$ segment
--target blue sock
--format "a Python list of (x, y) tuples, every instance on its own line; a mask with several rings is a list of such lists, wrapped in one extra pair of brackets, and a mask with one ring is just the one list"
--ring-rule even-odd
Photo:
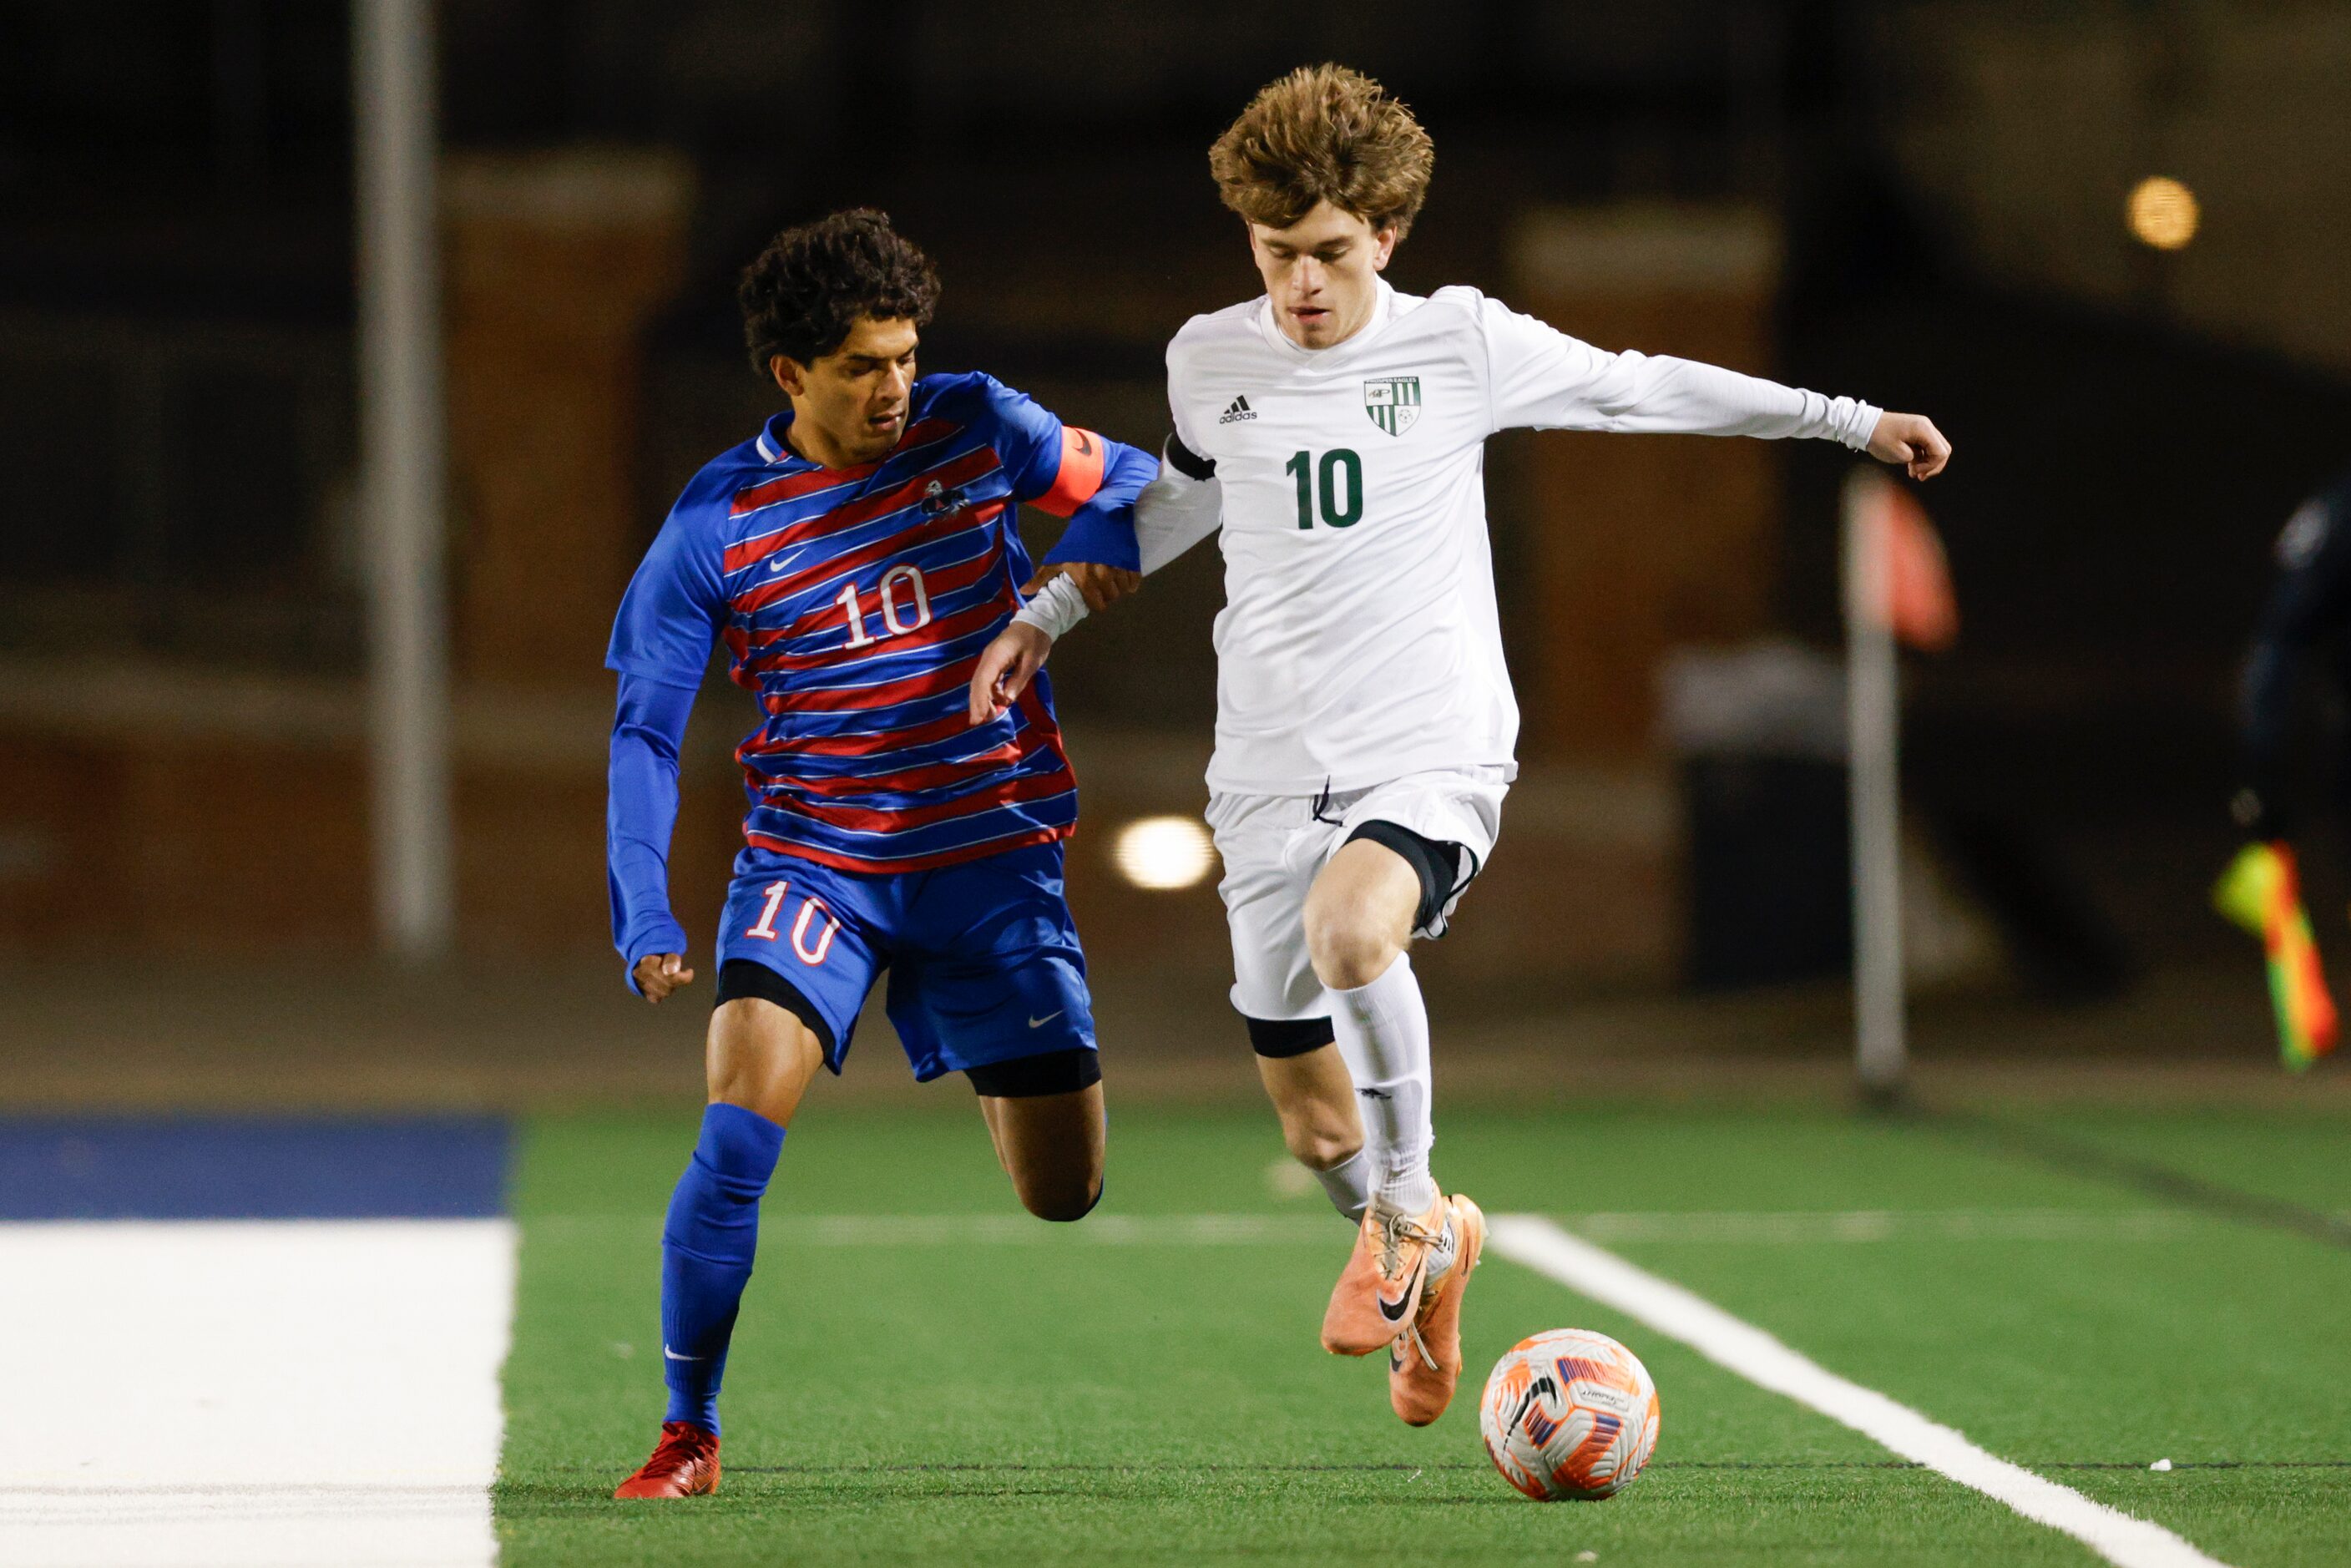
[(726, 1103), (706, 1105), (696, 1148), (673, 1195), (664, 1230), (662, 1298), (664, 1378), (670, 1392), (665, 1420), (691, 1422), (716, 1435), (718, 1394), (741, 1293), (751, 1274), (757, 1242), (758, 1203), (780, 1155), (786, 1129), (755, 1113)]

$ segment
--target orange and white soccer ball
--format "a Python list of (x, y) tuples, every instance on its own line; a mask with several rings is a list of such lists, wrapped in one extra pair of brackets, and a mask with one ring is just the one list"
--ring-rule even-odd
[(1608, 1335), (1564, 1328), (1539, 1333), (1519, 1343), (1499, 1361), (1487, 1381), (1481, 1400), (1480, 1427), (1487, 1451), (1505, 1480), (1535, 1500), (1596, 1500), (1611, 1496), (1635, 1479), (1651, 1456), (1658, 1434), (1660, 1401), (1648, 1373), (1634, 1353)]

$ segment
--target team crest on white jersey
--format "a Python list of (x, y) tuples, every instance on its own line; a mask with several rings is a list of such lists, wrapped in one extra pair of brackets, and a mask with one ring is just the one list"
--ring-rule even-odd
[(1417, 375), (1369, 379), (1363, 384), (1366, 412), (1374, 423), (1389, 434), (1401, 436), (1416, 423), (1421, 411), (1420, 382)]

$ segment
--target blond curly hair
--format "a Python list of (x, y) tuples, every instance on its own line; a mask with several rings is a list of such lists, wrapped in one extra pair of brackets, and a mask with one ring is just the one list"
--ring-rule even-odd
[(1274, 228), (1289, 228), (1325, 200), (1378, 229), (1393, 225), (1400, 237), (1421, 208), (1433, 171), (1434, 143), (1407, 108), (1374, 79), (1347, 67), (1329, 63), (1299, 68), (1266, 86), (1210, 148), (1210, 167), (1225, 204), (1250, 223)]

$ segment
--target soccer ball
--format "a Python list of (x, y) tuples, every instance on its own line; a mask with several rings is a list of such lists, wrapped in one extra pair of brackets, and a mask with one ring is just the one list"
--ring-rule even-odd
[(1605, 1499), (1634, 1480), (1652, 1455), (1661, 1417), (1657, 1393), (1643, 1364), (1619, 1342), (1595, 1332), (1564, 1329), (1538, 1333), (1519, 1343), (1499, 1361), (1487, 1381), (1481, 1400), (1480, 1428), (1489, 1456), (1506, 1481), (1534, 1500)]

